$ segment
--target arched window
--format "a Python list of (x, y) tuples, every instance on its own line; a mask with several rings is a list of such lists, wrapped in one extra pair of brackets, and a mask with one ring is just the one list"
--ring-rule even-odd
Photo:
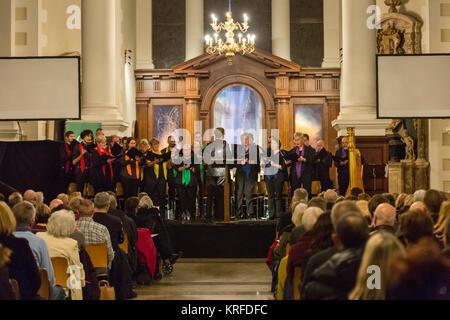
[(214, 107), (214, 127), (223, 127), (225, 130), (225, 138), (229, 143), (240, 144), (240, 135), (244, 133), (249, 133), (253, 134), (256, 144), (261, 144), (262, 134), (261, 136), (262, 122), (262, 104), (259, 95), (248, 87), (240, 85), (229, 87), (225, 89), (217, 96)]

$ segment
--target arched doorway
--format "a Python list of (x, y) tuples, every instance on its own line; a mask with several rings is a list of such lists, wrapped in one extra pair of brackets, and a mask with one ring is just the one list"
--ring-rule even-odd
[(263, 107), (261, 99), (257, 92), (247, 86), (240, 84), (235, 84), (227, 87), (217, 94), (213, 107), (214, 127), (223, 127), (226, 133), (225, 138), (230, 144), (241, 144), (240, 135), (244, 133), (249, 133), (253, 134), (256, 143), (261, 143), (263, 139), (261, 129), (263, 129)]

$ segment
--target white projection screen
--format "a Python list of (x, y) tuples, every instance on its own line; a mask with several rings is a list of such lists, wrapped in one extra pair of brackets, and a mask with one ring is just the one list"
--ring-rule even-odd
[(442, 54), (428, 54), (426, 55), (381, 55), (377, 56), (377, 110), (378, 118), (446, 118), (450, 117), (450, 55)]
[(75, 57), (9, 57), (0, 59), (0, 120), (43, 120), (80, 119), (81, 102), (80, 85), (80, 57)]

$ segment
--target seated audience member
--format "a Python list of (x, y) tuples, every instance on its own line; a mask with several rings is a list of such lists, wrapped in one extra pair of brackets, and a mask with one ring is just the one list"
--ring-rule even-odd
[(336, 201), (338, 197), (337, 191), (330, 189), (324, 193), (324, 199), (327, 203), (327, 210), (331, 210)]
[(118, 245), (123, 242), (124, 238), (122, 223), (120, 219), (114, 216), (108, 214), (110, 206), (110, 195), (106, 192), (101, 192), (95, 195), (94, 202), (94, 212), (93, 219), (94, 221), (103, 225), (108, 229), (111, 239), (111, 241), (114, 252), (118, 251)]
[(78, 208), (80, 217), (78, 221), (78, 229), (85, 236), (86, 245), (93, 245), (98, 244), (105, 243), (107, 248), (108, 262), (109, 269), (114, 258), (114, 253), (108, 229), (103, 225), (98, 223), (93, 220), (94, 210), (94, 206), (91, 200), (83, 199), (81, 203)]
[(175, 254), (173, 248), (169, 235), (165, 227), (164, 222), (161, 218), (160, 213), (158, 208), (154, 206), (153, 202), (149, 196), (143, 196), (139, 202), (137, 214), (135, 218), (137, 228), (145, 228), (149, 229), (151, 234), (157, 234), (158, 236), (154, 237), (153, 240), (156, 248), (160, 255), (163, 260), (169, 260), (171, 264), (175, 264), (176, 260), (179, 258), (180, 254)]
[(139, 198), (137, 197), (130, 197), (125, 201), (124, 208), (125, 212), (129, 218), (135, 219), (136, 214), (138, 210), (139, 202)]
[(374, 228), (372, 234), (379, 231), (383, 230), (388, 232), (395, 233), (395, 228), (394, 228), (396, 221), (396, 212), (395, 207), (387, 203), (383, 203), (378, 206), (375, 211), (373, 222)]
[(371, 196), (365, 193), (360, 193), (362, 194), (359, 194), (357, 199), (358, 201), (361, 200), (368, 201), (366, 202), (370, 201), (371, 197)]
[(41, 204), (36, 207), (36, 215), (35, 224), (33, 228), (33, 230), (40, 230), (45, 232), (46, 230), (46, 225), (51, 214), (51, 211), (49, 207), (45, 204)]
[(70, 209), (69, 204), (69, 197), (68, 195), (64, 193), (61, 193), (55, 198), (61, 200), (63, 203), (64, 209), (68, 210)]
[(51, 213), (56, 212), (54, 211), (59, 211), (64, 209), (64, 203), (59, 199), (54, 199), (50, 202), (50, 206)]
[(16, 228), (16, 220), (13, 213), (6, 203), (0, 201), (0, 245), (10, 250), (9, 263), (6, 265), (9, 273), (9, 278), (17, 280), (20, 292), (21, 300), (33, 300), (40, 299), (37, 293), (40, 287), (41, 283), (40, 277), (37, 265), (31, 249), (26, 239), (17, 238), (13, 234)]
[(292, 244), (289, 254), (287, 266), (287, 279), (292, 284), (294, 273), (294, 267), (300, 267), (303, 265), (305, 256), (307, 251), (310, 247), (313, 240), (313, 234), (312, 230), (319, 216), (323, 214), (323, 210), (319, 208), (315, 207), (309, 207), (304, 213), (302, 219), (302, 225), (305, 231), (298, 241), (294, 244)]
[(307, 190), (302, 188), (300, 188), (295, 190), (292, 198), (291, 205), (291, 212), (294, 212), (295, 208), (296, 205), (300, 203), (308, 204), (308, 198), (309, 196)]
[(360, 188), (356, 187), (350, 190), (349, 200), (354, 200), (354, 201), (358, 200), (358, 196), (362, 193), (362, 190)]
[(139, 201), (145, 196), (149, 197), (149, 196), (147, 192), (140, 192), (137, 197)]
[(380, 204), (385, 203), (389, 203), (389, 200), (384, 196), (380, 194), (375, 194), (368, 203), (368, 208), (371, 215), (371, 219), (373, 219), (374, 213), (376, 209)]
[(397, 198), (395, 203), (395, 207), (397, 211), (397, 213), (404, 205), (405, 200), (407, 196), (407, 194), (405, 193), (400, 193)]
[(47, 246), (44, 240), (31, 232), (31, 227), (34, 225), (36, 212), (34, 206), (29, 201), (25, 201), (14, 206), (13, 211), (17, 224), (14, 234), (17, 238), (22, 238), (27, 240), (39, 268), (46, 269), (51, 289), (51, 300), (61, 300), (65, 298), (65, 293), (61, 287), (55, 287), (54, 270), (50, 258)]
[(313, 197), (308, 203), (308, 208), (311, 207), (315, 207), (320, 208), (323, 212), (327, 210), (327, 203), (323, 198), (319, 197)]
[(450, 300), (450, 261), (442, 255), (436, 242), (429, 238), (422, 238), (418, 243), (408, 250), (406, 256), (401, 256), (394, 260), (389, 273), (391, 280), (388, 286), (386, 294), (386, 300)]
[(393, 195), (389, 193), (383, 193), (382, 196), (384, 196), (387, 200), (387, 201), (391, 206), (395, 206), (395, 199)]
[(357, 203), (356, 204), (363, 215), (366, 219), (370, 227), (372, 224), (372, 217), (368, 207), (368, 201), (364, 200), (359, 200), (355, 202)]
[(8, 205), (12, 208), (18, 203), (23, 201), (23, 199), (22, 195), (18, 192), (13, 192), (8, 198)]
[(44, 202), (44, 196), (43, 192), (39, 191), (40, 192), (36, 192), (36, 207), (35, 205), (36, 209), (38, 206), (43, 204)]
[[(385, 300), (386, 296), (386, 288), (391, 280), (391, 276), (390, 272), (382, 272), (389, 269), (392, 261), (398, 257), (402, 257), (406, 255), (406, 251), (404, 247), (398, 239), (390, 232), (380, 231), (369, 238), (366, 245), (358, 273), (355, 287), (349, 295), (349, 300)], [(374, 265), (379, 267), (381, 271), (380, 278), (380, 287), (375, 289), (368, 287), (368, 283), (371, 273), (368, 273), (369, 267)], [(389, 204), (382, 204), (377, 209), (383, 205), (390, 206)]]
[[(80, 261), (79, 247), (77, 241), (71, 238), (70, 235), (74, 232), (76, 225), (75, 218), (73, 212), (66, 210), (62, 210), (53, 213), (50, 218), (47, 225), (47, 232), (37, 233), (37, 236), (41, 238), (46, 242), (50, 257), (51, 258), (61, 257), (67, 259), (69, 266), (75, 266), (79, 271), (81, 287), (85, 287), (85, 277), (83, 265)], [(71, 289), (71, 300), (82, 300), (82, 289), (73, 288), (75, 289)]]
[[(335, 251), (332, 240), (333, 226), (331, 222), (331, 216), (330, 212), (325, 212), (319, 216), (312, 230), (313, 238), (312, 242), (310, 247), (304, 255), (301, 273), (300, 294), (303, 290), (305, 275), (308, 263), (311, 257), (315, 256), (318, 253), (331, 248), (334, 255)], [(312, 270), (307, 273), (311, 274)]]
[(420, 210), (424, 212), (429, 214), (429, 211), (427, 207), (424, 202), (420, 201), (416, 201), (410, 206), (409, 210)]
[(443, 202), (442, 202), (437, 223), (434, 226), (434, 234), (437, 239), (443, 244), (444, 241), (445, 227), (447, 221), (450, 220), (450, 203), (449, 201), (445, 201)]
[(76, 198), (72, 198), (69, 203), (69, 209), (74, 212), (76, 220), (78, 221), (79, 217), (79, 207), (83, 199), (78, 197)]
[(273, 251), (273, 264), (275, 267), (286, 254), (286, 247), (289, 242), (290, 234), (295, 225), (291, 222), (292, 216), (290, 213), (283, 213), (280, 217), (277, 228), (278, 232), (279, 241)]
[(304, 227), (302, 225), (302, 218), (305, 211), (308, 208), (306, 204), (301, 203), (296, 206), (294, 211), (292, 215), (292, 222), (295, 226), (291, 231), (289, 239), (289, 243), (293, 244), (297, 242), (301, 236), (305, 231)]
[(426, 191), (423, 201), (428, 209), (428, 211), (432, 218), (434, 223), (436, 223), (437, 222), (440, 208), (441, 205), (444, 200), (440, 192), (439, 192), (435, 190), (431, 189)]
[(136, 244), (138, 240), (138, 233), (136, 224), (134, 220), (126, 215), (123, 211), (117, 208), (117, 200), (114, 195), (110, 195), (110, 208), (108, 214), (117, 217), (121, 220), (123, 227), (124, 232), (127, 236), (128, 242), (128, 259), (133, 273), (136, 272), (138, 255), (137, 254)]
[[(15, 300), (15, 296), (9, 281), (9, 274), (7, 265), (10, 261), (11, 250), (7, 248), (0, 244), (0, 301), (9, 300)], [(0, 201), (1, 203), (5, 201)]]
[(30, 189), (26, 191), (25, 192), (23, 196), (23, 200), (31, 202), (35, 207), (37, 203), (37, 197), (38, 197), (35, 191)]
[(416, 191), (415, 191), (413, 195), (413, 202), (415, 202), (419, 201), (423, 202), (425, 197), (426, 191), (427, 190), (421, 189)]
[(428, 237), (433, 238), (433, 222), (430, 215), (420, 210), (413, 210), (405, 213), (400, 216), (398, 232), (398, 235), (401, 241), (403, 241), (407, 248), (415, 244), (423, 237)]
[(77, 192), (72, 192), (69, 196), (69, 204), (71, 200), (75, 198), (82, 198), (82, 196), (81, 192), (75, 191)]
[(324, 264), (314, 271), (309, 282), (305, 285), (302, 299), (309, 300), (338, 300), (347, 299), (350, 292), (355, 286), (358, 270), (360, 266), (365, 244), (369, 235), (367, 221), (357, 210), (356, 212), (350, 212), (340, 218), (337, 222), (333, 236), (333, 241), (338, 251), (327, 261)]
[(343, 201), (348, 200), (343, 196), (338, 196), (338, 198), (336, 200), (335, 204), (336, 204)]

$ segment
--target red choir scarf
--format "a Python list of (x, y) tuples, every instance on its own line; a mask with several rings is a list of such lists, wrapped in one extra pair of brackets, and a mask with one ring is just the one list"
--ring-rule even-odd
[[(111, 163), (109, 163), (109, 165), (111, 176), (111, 180), (113, 177), (113, 171)], [(106, 165), (103, 165), (102, 167), (103, 175), (106, 176)], [(98, 146), (97, 149), (97, 150), (100, 156), (102, 156), (103, 152), (102, 151)], [(110, 156), (110, 154), (105, 148), (104, 153), (108, 156)]]
[(70, 157), (71, 153), (68, 147), (68, 145), (69, 144), (65, 143), (66, 153), (66, 155), (68, 159), (66, 163), (65, 172), (67, 174), (68, 174), (70, 166)]

